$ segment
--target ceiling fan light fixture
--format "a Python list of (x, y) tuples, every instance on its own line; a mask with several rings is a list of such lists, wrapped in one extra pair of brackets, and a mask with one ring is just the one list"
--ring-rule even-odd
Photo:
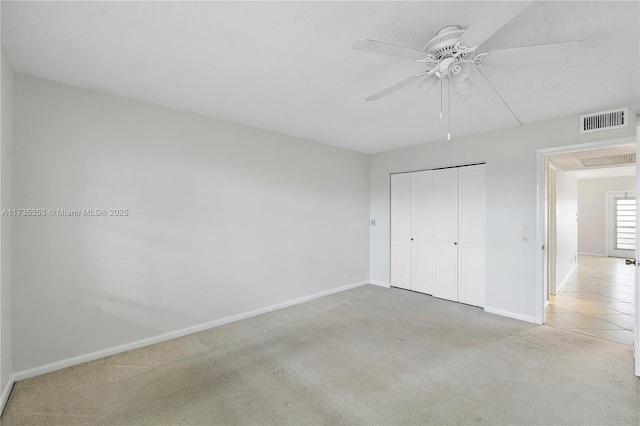
[(436, 87), (439, 81), (440, 80), (432, 75), (429, 76), (424, 78), (418, 85), (418, 87), (422, 90), (429, 96), (432, 94)]
[(507, 104), (492, 84), (481, 72), (479, 65), (496, 65), (521, 62), (561, 60), (570, 54), (575, 54), (580, 46), (580, 41), (565, 42), (500, 49), (475, 53), (482, 44), (527, 7), (530, 1), (495, 1), (489, 6), (479, 19), (466, 29), (456, 25), (451, 25), (440, 30), (436, 36), (432, 38), (422, 50), (366, 39), (356, 41), (353, 45), (353, 49), (412, 59), (425, 65), (428, 69), (391, 86), (365, 99), (366, 101), (375, 100), (418, 80), (418, 87), (429, 95), (433, 93), (437, 85), (440, 84), (440, 118), (443, 118), (444, 100), (445, 93), (449, 100), (448, 128), (447, 139), (451, 139), (451, 105), (450, 98), (452, 89), (462, 101), (473, 87), (473, 82), (468, 78), (472, 69), (481, 77), (518, 123), (522, 123)]
[(466, 94), (473, 88), (473, 84), (470, 79), (467, 78), (461, 81), (452, 81), (452, 85), (454, 90), (458, 96), (462, 96)]
[(463, 81), (467, 78), (471, 71), (469, 63), (465, 62), (455, 62), (450, 64), (448, 68), (448, 74), (450, 79), (451, 77), (452, 82), (459, 82)]

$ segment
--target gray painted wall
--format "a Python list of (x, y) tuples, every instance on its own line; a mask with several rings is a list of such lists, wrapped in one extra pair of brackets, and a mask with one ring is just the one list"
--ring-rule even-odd
[(339, 148), (16, 74), (14, 113), (14, 205), (27, 208), (62, 209), (128, 209), (128, 217), (41, 217), (14, 219), (14, 371), (20, 371), (258, 309), (273, 304), (368, 280), (369, 270), (369, 156)]
[[(8, 216), (1, 216), (0, 221), (0, 299), (1, 306), (0, 325), (0, 354), (1, 358), (0, 373), (0, 392), (5, 390), (12, 372), (12, 290), (12, 273), (11, 269), (12, 261), (12, 218)], [(3, 51), (0, 60), (1, 76), (1, 83), (0, 87), (1, 101), (0, 113), (1, 117), (0, 168), (0, 209), (12, 208), (12, 154), (13, 100), (13, 85), (14, 73)]]
[(554, 294), (558, 292), (566, 282), (577, 266), (578, 227), (577, 220), (578, 207), (577, 194), (577, 171), (564, 171), (557, 168), (556, 177), (557, 188), (556, 209), (556, 287)]

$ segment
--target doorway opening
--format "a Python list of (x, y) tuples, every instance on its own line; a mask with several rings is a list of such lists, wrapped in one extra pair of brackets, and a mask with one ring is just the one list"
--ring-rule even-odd
[(542, 224), (542, 270), (541, 307), (537, 321), (553, 327), (633, 346), (634, 341), (635, 287), (635, 268), (626, 264), (625, 258), (635, 258), (636, 218), (636, 197), (635, 137), (620, 140), (606, 141), (585, 145), (553, 149), (542, 154), (543, 187)]

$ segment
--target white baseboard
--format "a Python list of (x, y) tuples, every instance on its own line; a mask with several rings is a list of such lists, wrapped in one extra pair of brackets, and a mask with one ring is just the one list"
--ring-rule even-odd
[(13, 382), (26, 379), (59, 370), (87, 362), (135, 349), (162, 342), (219, 326), (301, 303), (361, 286), (369, 284), (369, 280), (356, 283), (328, 290), (265, 307), (190, 327), (122, 345), (86, 354), (52, 363), (17, 372), (12, 375)]
[(566, 283), (577, 269), (577, 265), (578, 264), (574, 265), (572, 269), (567, 275), (561, 282), (559, 286), (556, 286), (556, 290), (555, 294), (559, 293)]
[(584, 255), (593, 256), (606, 257), (606, 254), (602, 253), (596, 253), (582, 252), (578, 252), (578, 255)]
[(515, 319), (531, 323), (535, 323), (535, 317), (527, 316), (511, 312), (493, 308), (489, 307), (484, 307), (485, 312), (486, 312)]
[(8, 382), (2, 390), (1, 394), (0, 395), (0, 415), (1, 415), (5, 407), (14, 384), (16, 380), (14, 375), (12, 374), (9, 378)]
[(378, 281), (370, 280), (369, 283), (373, 285), (381, 286), (382, 287), (389, 288), (391, 287), (389, 283), (386, 283)]
[[(361, 286), (369, 284), (369, 281), (362, 281), (357, 283), (356, 283), (325, 291), (308, 296), (303, 297), (286, 301), (275, 306), (276, 309), (280, 309), (303, 303), (322, 297), (344, 291)], [(268, 311), (276, 310), (270, 307)], [(211, 326), (206, 328), (212, 328)]]

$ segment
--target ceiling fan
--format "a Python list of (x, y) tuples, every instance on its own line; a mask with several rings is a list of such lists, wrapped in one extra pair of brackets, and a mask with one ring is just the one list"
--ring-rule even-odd
[[(444, 88), (446, 84), (448, 97), (452, 91), (461, 96), (469, 92), (474, 86), (468, 75), (474, 70), (483, 78), (520, 125), (520, 121), (493, 86), (480, 71), (479, 67), (500, 64), (546, 62), (561, 59), (578, 52), (581, 41), (575, 41), (510, 48), (477, 53), (478, 47), (529, 5), (532, 1), (498, 2), (491, 4), (474, 24), (467, 29), (454, 25), (443, 28), (420, 50), (367, 39), (357, 40), (352, 49), (412, 59), (425, 64), (427, 69), (366, 98), (366, 102), (376, 100), (414, 82), (419, 82), (417, 86), (430, 96), (439, 84), (441, 88), (441, 106), (440, 119), (443, 115), (442, 110)], [(449, 128), (447, 139), (451, 139), (450, 124), (450, 113), (449, 118)]]

